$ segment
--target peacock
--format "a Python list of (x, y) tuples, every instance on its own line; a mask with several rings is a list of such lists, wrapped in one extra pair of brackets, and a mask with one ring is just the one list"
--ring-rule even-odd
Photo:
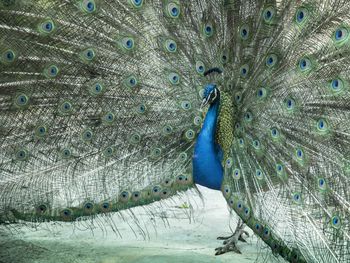
[(242, 222), (233, 235), (215, 253), (220, 254), (239, 249), (235, 246), (244, 233), (243, 224), (252, 229), (276, 256), (291, 262), (350, 262), (350, 92), (350, 2), (346, 0), (47, 0), (0, 0), (0, 223), (5, 224), (58, 221), (70, 222), (117, 212), (171, 198), (199, 185), (221, 191), (230, 209), (240, 217)]

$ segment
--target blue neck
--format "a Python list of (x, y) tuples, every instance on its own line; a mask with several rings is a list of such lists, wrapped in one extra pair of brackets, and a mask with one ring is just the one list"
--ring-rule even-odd
[(216, 190), (220, 190), (223, 178), (223, 169), (221, 164), (222, 158), (222, 152), (219, 145), (215, 141), (215, 134), (217, 126), (217, 122), (219, 111), (219, 106), (220, 102), (218, 98), (215, 102), (211, 104), (209, 109), (206, 115), (204, 123), (200, 132), (197, 139), (194, 150), (193, 163), (193, 175), (195, 183)]

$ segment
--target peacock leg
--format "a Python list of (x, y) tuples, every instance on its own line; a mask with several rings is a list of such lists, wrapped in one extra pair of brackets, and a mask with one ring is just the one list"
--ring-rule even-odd
[(248, 232), (244, 231), (245, 224), (240, 220), (239, 221), (236, 228), (236, 229), (232, 235), (227, 237), (219, 237), (216, 239), (221, 240), (226, 240), (222, 243), (225, 246), (216, 248), (216, 254), (214, 255), (219, 255), (223, 254), (227, 252), (233, 251), (237, 253), (241, 254), (241, 252), (237, 247), (237, 245), (238, 241), (247, 242), (243, 237), (244, 234), (248, 236), (249, 236)]

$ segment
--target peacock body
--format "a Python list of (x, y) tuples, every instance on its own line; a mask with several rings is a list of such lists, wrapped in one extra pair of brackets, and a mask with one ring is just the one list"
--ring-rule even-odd
[(198, 184), (222, 191), (230, 208), (278, 255), (290, 262), (350, 262), (349, 185), (350, 181), (349, 94), (350, 3), (345, 0), (246, 0), (195, 0), (191, 1), (169, 0), (36, 0), (0, 0), (0, 222), (7, 223), (26, 221), (69, 221), (115, 212), (169, 198)]

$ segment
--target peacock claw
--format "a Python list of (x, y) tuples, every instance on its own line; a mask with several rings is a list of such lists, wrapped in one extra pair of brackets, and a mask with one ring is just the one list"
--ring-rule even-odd
[(239, 254), (242, 254), (240, 250), (237, 247), (237, 245), (238, 241), (247, 242), (243, 237), (243, 235), (247, 235), (249, 238), (249, 236), (248, 232), (243, 230), (245, 225), (244, 224), (240, 219), (239, 221), (236, 228), (236, 229), (232, 235), (231, 236), (223, 237), (219, 237), (216, 239), (220, 240), (224, 240), (223, 244), (224, 246), (216, 248), (215, 251), (216, 251), (215, 255), (219, 255), (232, 251)]

